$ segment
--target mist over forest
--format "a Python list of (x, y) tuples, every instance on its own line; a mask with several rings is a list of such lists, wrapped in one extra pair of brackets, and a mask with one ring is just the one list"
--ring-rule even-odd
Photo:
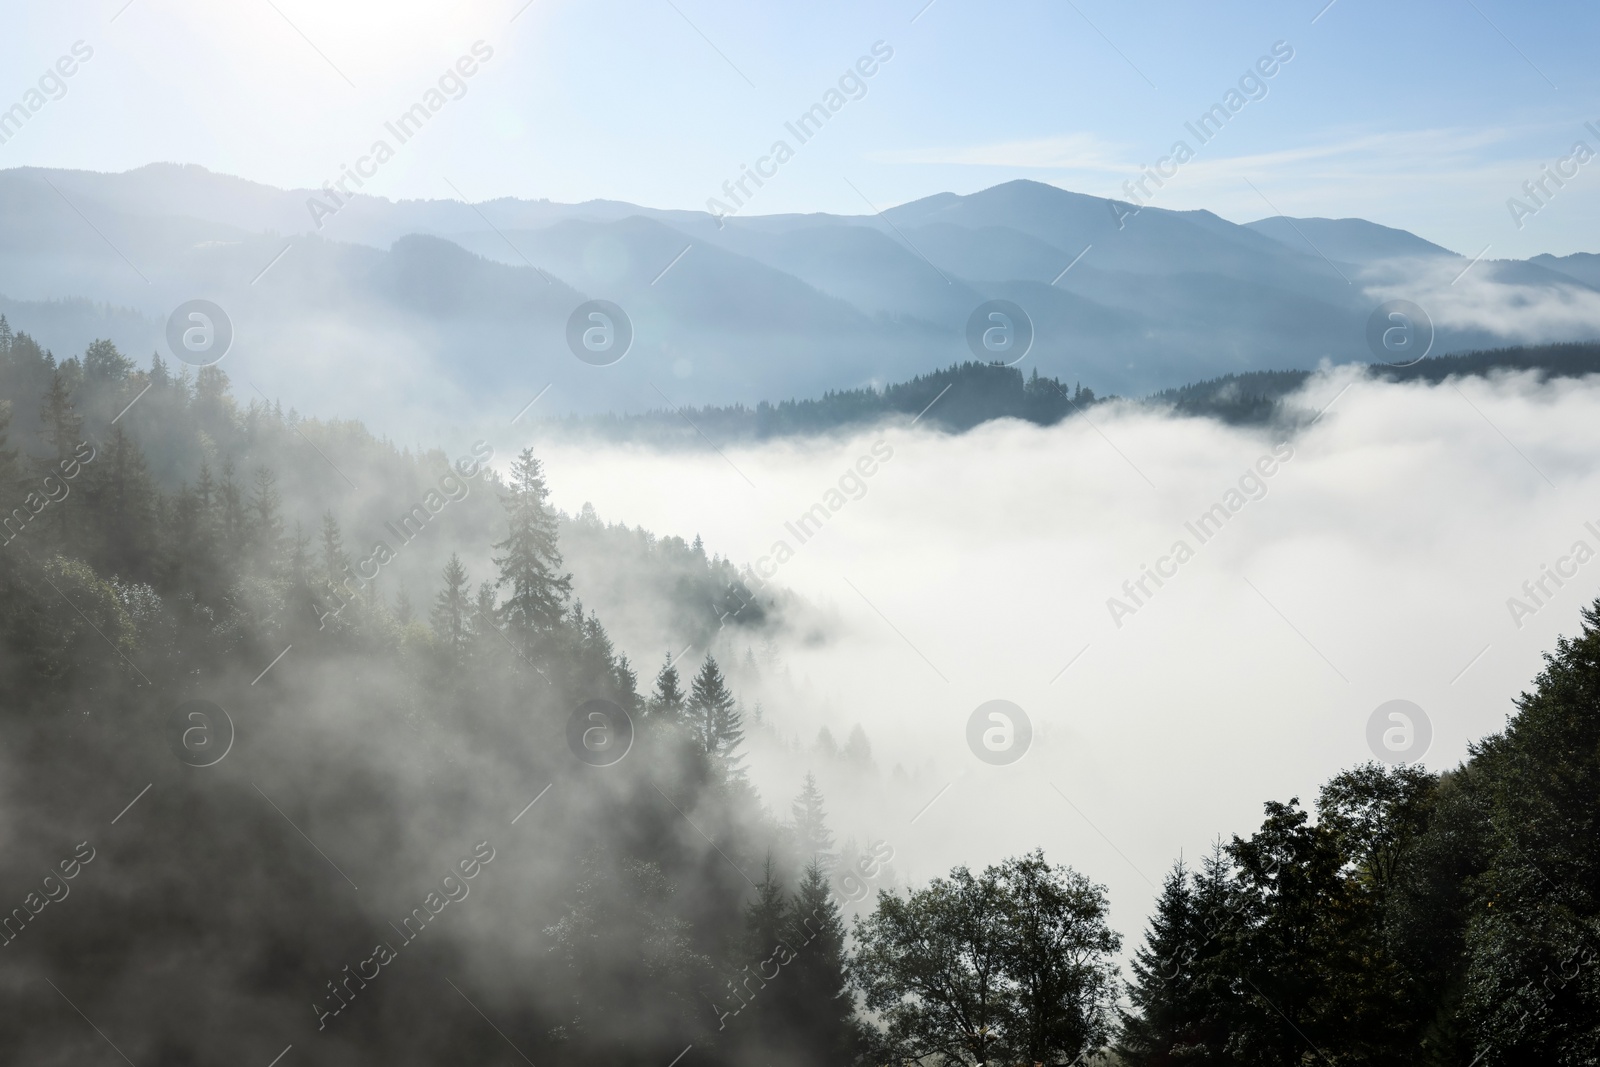
[(712, 2), (102, 0), (13, 6), (0, 41), (0, 731), (0, 1067), (1600, 1067), (1600, 147), (1600, 7), (1575, 3), (1209, 5), (901, 0), (745, 5)]
[[(829, 435), (739, 442), (689, 455), (538, 427), (533, 448), (478, 440), (459, 454), (395, 446), (352, 421), (304, 417), (263, 394), (241, 396), (222, 366), (139, 365), (106, 340), (61, 360), (3, 322), (6, 879), (17, 905), (3, 921), (8, 1012), (2, 1039), (15, 1063), (98, 1056), (109, 1034), (134, 1063), (246, 1058), (285, 1045), (328, 1062), (1272, 1062), (1330, 1049), (1345, 1062), (1448, 1062), (1476, 1048), (1554, 1056), (1584, 1046), (1593, 1002), (1581, 872), (1593, 860), (1594, 686), (1600, 615), (1545, 581), (1511, 617), (1541, 636), (1476, 667), (1481, 689), (1418, 723), (1428, 762), (1363, 759), (1371, 730), (1352, 720), (1348, 694), (1302, 724), (1328, 751), (1258, 762), (1298, 680), (1217, 676), (1196, 643), (1203, 610), (1223, 640), (1324, 645), (1348, 667), (1356, 647), (1318, 615), (1318, 644), (1270, 617), (1101, 578), (1110, 621), (1050, 605), (1108, 563), (1084, 515), (1129, 503), (1142, 478), (1195, 483), (1293, 544), (1302, 504), (1349, 490), (1348, 457), (1374, 448), (1398, 465), (1419, 446), (1454, 436), (1443, 457), (1464, 478), (1527, 483), (1530, 469), (1502, 441), (1462, 429), (1480, 404), (1527, 442), (1542, 425), (1560, 454), (1540, 453), (1564, 483), (1591, 484), (1595, 384), (1548, 376), (1566, 352), (1509, 353), (1480, 362), (1491, 377), (1402, 380), (1359, 369), (1298, 379), (1272, 399), (1317, 416), (1234, 420), (1177, 407), (1083, 400), (1073, 418), (996, 419), (969, 428), (846, 420)], [(1078, 561), (1002, 624), (951, 634), (942, 618), (983, 617), (994, 586), (1024, 580), (995, 559), (990, 574), (935, 562), (1036, 555), (1006, 548), (1044, 535), (1076, 541)], [(1237, 735), (1162, 741), (1134, 713), (1192, 689), (1231, 691)], [(1058, 496), (1068, 513), (1003, 534), (947, 520), (938, 538), (927, 535), (944, 501), (999, 520), (1016, 512), (999, 493)], [(1031, 758), (1014, 763), (958, 708), (1003, 691)], [(1388, 668), (1368, 654), (1360, 690), (1434, 655), (1400, 610)], [(1196, 584), (1247, 566), (1277, 596), (1295, 566), (1271, 578), (1248, 533), (1221, 549)], [(1026, 456), (1074, 455), (1076, 492), (1033, 484)], [(1113, 542), (1153, 537), (1143, 526), (1181, 530), (1204, 503), (1157, 510), (1112, 535)], [(1544, 519), (1475, 534), (1485, 544), (1534, 535)], [(718, 520), (704, 510), (751, 478), (751, 496)], [(1125, 657), (1170, 665), (1130, 690)], [(1493, 601), (1510, 576), (1457, 592), (1462, 604)], [(1403, 690), (1438, 709), (1454, 683)], [(1405, 407), (1419, 423), (1398, 434), (1381, 409)], [(73, 1005), (94, 1004), (94, 1029), (71, 1026)], [(1353, 682), (1326, 658), (1320, 688)], [(1424, 585), (1427, 562), (1393, 562)]]

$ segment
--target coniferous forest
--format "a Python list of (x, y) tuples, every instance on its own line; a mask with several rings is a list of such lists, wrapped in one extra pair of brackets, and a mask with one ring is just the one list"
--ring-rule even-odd
[[(725, 657), (793, 606), (745, 589), (731, 563), (675, 538), (595, 534), (597, 519), (557, 513), (536, 450), (501, 458), (399, 448), (352, 423), (304, 419), (209, 368), (177, 374), (158, 357), (141, 368), (106, 341), (60, 361), (0, 322), (0, 488), (6, 520), (0, 572), (5, 777), (2, 1059), (8, 1063), (110, 1062), (109, 1043), (132, 1064), (264, 1063), (287, 1045), (325, 1064), (539, 1063), (699, 1064), (1572, 1065), (1600, 1063), (1600, 604), (1583, 612), (1496, 733), (1457, 767), (1354, 765), (1305, 797), (1265, 798), (1259, 829), (1174, 861), (1138, 944), (1112, 931), (1103, 874), (1038, 850), (907, 884), (895, 883), (893, 841), (839, 841), (814, 777), (795, 797), (761, 797), (746, 774), (746, 733), (758, 724)], [(564, 562), (564, 545), (580, 540), (656, 575), (661, 598), (753, 604), (683, 638), (701, 651), (642, 665), (619, 653)], [(430, 522), (462, 542), (441, 567), (416, 570)]]

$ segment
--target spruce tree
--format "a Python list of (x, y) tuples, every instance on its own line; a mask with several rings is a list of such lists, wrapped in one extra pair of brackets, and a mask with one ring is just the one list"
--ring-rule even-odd
[(530, 448), (522, 451), (512, 465), (509, 495), (501, 499), (510, 524), (507, 538), (493, 545), (505, 554), (493, 558), (499, 572), (497, 587), (509, 587), (510, 593), (500, 610), (504, 624), (529, 652), (546, 645), (565, 616), (571, 588), (570, 575), (561, 573), (562, 558), (559, 550), (557, 516), (548, 503), (548, 491), (540, 464)]
[[(59, 368), (51, 375), (41, 412), (42, 429), (48, 453), (37, 462), (41, 476), (61, 477), (66, 462), (73, 457), (74, 451), (82, 441), (82, 417), (77, 412), (66, 375)], [(76, 494), (70, 494), (54, 507), (58, 550), (66, 552), (74, 542), (71, 536), (73, 518), (79, 510), (81, 502), (70, 503)]]
[(723, 1008), (735, 1007), (746, 998), (751, 998), (739, 1011), (740, 1044), (751, 1043), (767, 1049), (784, 1048), (793, 1038), (786, 1024), (787, 1008), (794, 994), (794, 989), (763, 992), (767, 984), (787, 982), (781, 967), (792, 951), (792, 941), (787, 928), (790, 908), (783, 886), (776, 873), (773, 858), (769, 852), (764, 865), (762, 881), (756, 886), (757, 898), (745, 906), (744, 928), (736, 956), (741, 968), (731, 978), (732, 989), (726, 991), (729, 1001)]
[(861, 1044), (845, 949), (846, 928), (821, 864), (808, 863), (790, 908), (790, 942), (796, 956), (786, 969), (785, 981), (793, 981), (792, 1000), (788, 1001), (789, 1029), (800, 1062), (827, 1065), (852, 1063)]
[(252, 494), (248, 504), (248, 541), (251, 546), (258, 572), (264, 574), (274, 574), (280, 569), (284, 546), (284, 525), (281, 513), (281, 496), (276, 487), (276, 476), (267, 466), (258, 466), (254, 473)]
[(146, 463), (140, 449), (119, 424), (114, 426), (105, 453), (83, 477), (84, 486), (92, 493), (100, 532), (100, 561), (111, 573), (132, 577), (146, 577), (155, 540), (156, 526), (156, 492), (150, 480)]
[(841, 753), (842, 760), (847, 763), (862, 769), (866, 769), (872, 766), (871, 746), (861, 725), (858, 723), (852, 727)]
[(350, 560), (343, 546), (340, 527), (332, 512), (324, 512), (321, 529), (321, 540), (323, 575), (328, 583), (336, 589), (343, 590), (342, 582), (349, 572)]
[(1215, 1060), (1195, 1056), (1191, 1048), (1195, 1035), (1194, 966), (1205, 935), (1197, 920), (1194, 891), (1188, 871), (1180, 857), (1166, 877), (1147, 930), (1144, 944), (1135, 951), (1129, 964), (1134, 978), (1126, 985), (1133, 1011), (1120, 1010), (1121, 1032), (1116, 1052), (1132, 1067), (1170, 1067), (1179, 1063), (1207, 1063)]
[(708, 654), (692, 685), (688, 702), (687, 715), (694, 736), (705, 754), (730, 777), (738, 775), (738, 758), (734, 752), (743, 739), (742, 722), (733, 697), (713, 656)]
[(833, 853), (834, 837), (827, 827), (822, 795), (811, 772), (807, 772), (802, 789), (790, 806), (796, 855), (802, 864), (815, 864), (826, 873), (832, 869), (834, 861)]
[(647, 705), (648, 714), (665, 723), (679, 723), (683, 718), (686, 707), (685, 696), (681, 687), (679, 675), (668, 652), (663, 666), (656, 678), (655, 687)]
[(470, 618), (473, 611), (468, 573), (455, 552), (442, 570), (444, 587), (436, 596), (430, 619), (435, 633), (452, 659), (458, 661), (464, 656), (472, 629)]

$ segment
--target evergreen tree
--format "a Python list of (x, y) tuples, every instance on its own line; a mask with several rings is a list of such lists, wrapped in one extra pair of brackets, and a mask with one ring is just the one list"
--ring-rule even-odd
[(133, 361), (122, 355), (110, 340), (95, 340), (85, 348), (83, 363), (85, 377), (88, 382), (99, 385), (120, 383), (126, 380), (135, 367)]
[(459, 662), (465, 655), (472, 629), (470, 617), (473, 609), (470, 597), (470, 581), (466, 570), (455, 552), (442, 570), (444, 587), (436, 596), (430, 619), (434, 631), (452, 660)]
[(290, 551), (288, 561), (288, 576), (291, 586), (298, 596), (309, 595), (311, 576), (311, 566), (309, 549), (310, 537), (304, 530), (302, 523), (296, 520), (293, 535), (290, 541)]
[[(11, 400), (0, 399), (0, 518), (8, 515), (14, 503), (20, 496), (22, 473), (19, 461), (19, 450), (10, 446), (10, 437), (12, 417)], [(6, 342), (4, 331), (0, 329), (0, 343)], [(5, 328), (4, 316), (0, 316), (0, 328)], [(0, 540), (4, 540), (6, 535), (0, 532)]]
[(871, 746), (861, 725), (855, 724), (849, 734), (846, 743), (840, 754), (844, 762), (862, 769), (870, 768), (872, 764)]
[(687, 717), (692, 733), (701, 749), (727, 777), (739, 775), (739, 758), (734, 752), (743, 739), (741, 717), (714, 657), (708, 654), (693, 682), (687, 706)]
[(1189, 996), (1194, 958), (1204, 937), (1197, 922), (1189, 873), (1180, 857), (1166, 877), (1143, 943), (1129, 961), (1133, 977), (1126, 989), (1133, 1011), (1118, 1010), (1122, 1026), (1117, 1052), (1129, 1064), (1138, 1067), (1172, 1067), (1179, 1063), (1195, 1062), (1175, 1051), (1190, 1041), (1194, 1022)]
[(222, 481), (218, 489), (218, 539), (223, 550), (234, 557), (248, 552), (249, 544), (246, 510), (238, 484), (234, 479), (234, 467), (231, 459), (224, 463)]
[[(67, 375), (58, 369), (51, 375), (41, 411), (41, 422), (47, 453), (37, 464), (41, 475), (59, 478), (82, 440), (82, 420), (73, 401)], [(69, 493), (67, 497), (54, 506), (57, 545), (61, 551), (70, 551), (76, 540), (71, 537), (73, 522), (81, 503), (73, 502), (75, 494)]]
[(332, 512), (324, 512), (321, 528), (321, 551), (323, 576), (329, 584), (344, 593), (343, 583), (345, 578), (349, 575), (350, 561), (342, 543), (342, 536), (340, 527)]
[(795, 957), (785, 970), (792, 972), (792, 993), (787, 1030), (801, 1061), (821, 1065), (853, 1063), (862, 1044), (845, 952), (846, 928), (821, 864), (808, 863), (792, 901), (789, 919), (790, 941)]
[(679, 675), (668, 652), (663, 665), (656, 678), (655, 688), (647, 704), (647, 710), (652, 717), (667, 723), (677, 723), (683, 720), (686, 709), (686, 702)]
[(797, 856), (802, 864), (815, 864), (826, 873), (832, 869), (834, 860), (833, 854), (834, 837), (827, 827), (822, 797), (813, 774), (807, 771), (802, 789), (791, 805), (792, 832)]
[(281, 496), (276, 487), (276, 476), (268, 467), (260, 466), (254, 472), (253, 489), (248, 508), (248, 540), (252, 548), (258, 570), (266, 575), (274, 573), (279, 569), (284, 546), (284, 527), (281, 511)]
[(756, 885), (756, 899), (745, 906), (743, 931), (735, 957), (744, 961), (742, 968), (735, 973), (726, 990), (727, 1006), (738, 1010), (740, 1045), (745, 1058), (761, 1055), (756, 1049), (784, 1048), (792, 1041), (787, 1008), (794, 994), (793, 987), (763, 994), (766, 985), (789, 982), (783, 971), (784, 962), (792, 953), (790, 935), (788, 931), (789, 904), (770, 852), (764, 864), (762, 881)]
[(113, 425), (105, 453), (84, 477), (85, 486), (95, 497), (101, 547), (97, 554), (110, 573), (142, 578), (150, 561), (156, 533), (156, 496), (142, 452), (120, 425)]
[(499, 570), (497, 586), (511, 589), (500, 611), (503, 622), (529, 652), (547, 643), (564, 617), (571, 587), (570, 576), (560, 572), (562, 560), (557, 541), (558, 531), (556, 514), (547, 502), (548, 492), (541, 465), (530, 448), (522, 450), (512, 467), (509, 494), (502, 500), (509, 522), (508, 538), (492, 546), (504, 552), (493, 560)]

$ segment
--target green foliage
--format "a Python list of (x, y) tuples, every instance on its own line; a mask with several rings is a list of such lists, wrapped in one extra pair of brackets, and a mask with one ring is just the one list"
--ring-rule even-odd
[(1119, 946), (1119, 937), (1106, 926), (1107, 904), (1103, 890), (1069, 868), (1048, 865), (1040, 851), (973, 873), (964, 866), (904, 897), (880, 891), (874, 913), (856, 923), (852, 973), (884, 1026), (874, 1037), (874, 1060), (900, 1061), (936, 1057), (955, 1063), (1064, 1062), (1099, 1047), (1109, 1026), (1115, 969), (1109, 957)]

